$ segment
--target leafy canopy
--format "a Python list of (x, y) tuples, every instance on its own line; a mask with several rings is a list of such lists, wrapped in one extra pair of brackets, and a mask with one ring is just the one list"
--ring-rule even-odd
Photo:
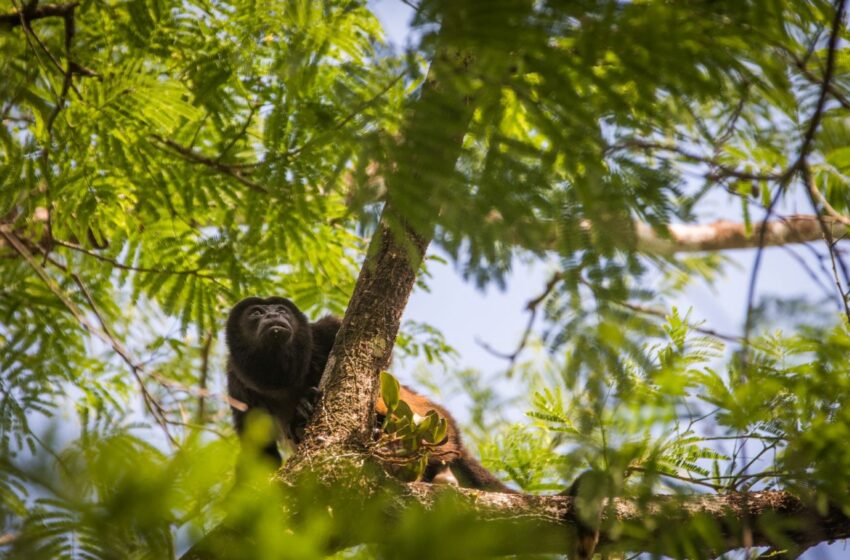
[[(349, 518), (311, 507), (311, 487), (304, 487), (301, 517), (281, 512), (249, 450), (239, 462), (221, 394), (221, 326), (229, 305), (248, 294), (284, 293), (313, 316), (323, 311), (342, 313), (387, 190), (399, 212), (417, 229), (434, 233), (436, 244), (464, 274), (483, 285), (537, 260), (559, 269), (539, 303), (544, 312), (543, 355), (515, 362), (511, 381), (522, 388), (510, 402), (479, 372), (454, 368), (452, 344), (429, 325), (409, 324), (400, 337), (400, 364), (425, 359), (426, 382), (473, 396), (469, 433), (488, 466), (527, 492), (559, 490), (587, 466), (612, 474), (611, 495), (790, 488), (848, 512), (850, 469), (850, 383), (845, 359), (850, 342), (843, 322), (828, 312), (786, 334), (759, 328), (778, 318), (754, 313), (748, 347), (699, 332), (688, 312), (663, 306), (693, 278), (713, 279), (725, 262), (717, 256), (650, 258), (634, 252), (634, 221), (658, 226), (699, 216), (702, 201), (730, 192), (748, 225), (783, 198), (805, 200), (812, 183), (832, 210), (846, 213), (849, 64), (844, 43), (835, 54), (831, 102), (819, 107), (834, 8), (828, 1), (421, 1), (414, 13), (417, 43), (403, 53), (389, 47), (370, 7), (361, 1), (140, 0), (68, 3), (59, 15), (37, 11), (49, 6), (10, 0), (0, 25), (0, 443), (1, 550), (19, 558), (171, 557), (227, 515), (269, 556), (314, 557)], [(408, 138), (400, 134), (433, 60), (458, 53), (471, 56), (468, 71), (455, 77), (475, 109), (456, 167), (443, 170), (439, 134), (457, 115), (458, 107), (437, 104)], [(458, 544), (460, 520), (447, 509), (440, 518), (412, 510), (396, 521), (386, 549), (400, 555), (487, 554), (493, 535), (470, 533)], [(668, 538), (680, 557), (704, 557), (720, 539), (717, 525), (672, 527)], [(365, 532), (385, 528), (377, 508), (355, 513)], [(397, 430), (423, 429), (438, 441), (439, 418), (417, 428), (401, 413)], [(519, 424), (498, 413), (501, 403), (529, 415)], [(651, 521), (622, 531), (637, 538), (651, 529)], [(353, 556), (382, 554), (368, 546), (348, 552)], [(230, 492), (234, 469), (245, 479)], [(661, 313), (642, 313), (647, 300)], [(823, 126), (809, 127), (815, 109)], [(430, 286), (426, 268), (419, 287)]]

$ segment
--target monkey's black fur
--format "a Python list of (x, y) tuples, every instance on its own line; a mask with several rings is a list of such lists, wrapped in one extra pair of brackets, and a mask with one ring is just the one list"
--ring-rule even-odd
[[(274, 418), (283, 438), (296, 444), (300, 441), (318, 395), (318, 387), (341, 321), (332, 315), (311, 323), (293, 302), (283, 297), (249, 297), (236, 304), (229, 314), (226, 329), (226, 337), (229, 353), (227, 372), (228, 390), (231, 397), (247, 405), (247, 410), (232, 409), (236, 431), (241, 435), (244, 429), (245, 417), (251, 409), (264, 409)], [(401, 397), (414, 411), (423, 416), (433, 409), (448, 421), (447, 439), (432, 455), (424, 476), (424, 481), (445, 480), (458, 482), (461, 486), (505, 492), (513, 492), (480, 464), (463, 446), (454, 419), (445, 409), (406, 387), (401, 388)], [(276, 444), (272, 442), (264, 451), (279, 463), (280, 457)], [(387, 411), (380, 400), (376, 409), (379, 415)]]
[[(337, 318), (329, 316), (311, 324), (294, 303), (283, 297), (250, 297), (241, 301), (231, 310), (226, 327), (226, 339), (229, 350), (227, 370), (228, 391), (231, 397), (245, 404), (249, 410), (232, 409), (236, 431), (241, 435), (248, 412), (255, 408), (264, 410), (274, 418), (283, 437), (294, 443), (300, 441), (306, 419), (297, 413), (303, 402), (318, 385), (340, 324)], [(280, 455), (273, 441), (264, 451), (280, 463)]]

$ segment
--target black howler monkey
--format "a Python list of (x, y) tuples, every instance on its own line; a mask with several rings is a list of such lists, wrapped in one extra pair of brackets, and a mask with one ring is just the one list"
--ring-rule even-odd
[[(229, 314), (226, 329), (226, 336), (229, 353), (227, 372), (228, 390), (231, 397), (246, 404), (249, 409), (244, 411), (233, 408), (234, 425), (239, 434), (243, 432), (245, 416), (251, 408), (265, 409), (275, 420), (281, 437), (296, 444), (300, 441), (318, 395), (318, 387), (340, 324), (339, 318), (328, 316), (311, 323), (292, 301), (281, 297), (249, 297), (236, 304)], [(431, 453), (424, 477), (425, 481), (457, 481), (461, 486), (504, 492), (513, 492), (480, 464), (463, 446), (455, 421), (445, 409), (402, 385), (400, 397), (418, 414), (424, 416), (432, 409), (448, 421), (447, 439)], [(273, 442), (264, 451), (279, 462), (281, 457)], [(379, 417), (387, 413), (385, 404), (379, 399), (375, 408)]]

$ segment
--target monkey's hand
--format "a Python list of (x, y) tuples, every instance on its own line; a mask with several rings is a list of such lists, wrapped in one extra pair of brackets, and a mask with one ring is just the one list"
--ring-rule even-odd
[(317, 387), (308, 387), (294, 409), (296, 410), (292, 420), (291, 430), (296, 444), (303, 440), (305, 428), (313, 413), (322, 393)]

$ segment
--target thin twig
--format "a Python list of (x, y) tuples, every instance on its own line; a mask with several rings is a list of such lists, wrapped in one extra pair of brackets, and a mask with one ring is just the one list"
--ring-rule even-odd
[[(337, 131), (341, 129), (360, 114), (377, 100), (383, 96), (405, 76), (403, 72), (391, 80), (388, 84), (369, 99), (365, 100), (350, 113), (335, 124), (328, 132)], [(292, 157), (304, 152), (315, 144), (327, 138), (327, 131), (326, 133), (317, 135), (300, 146), (291, 150), (286, 153), (286, 157)]]
[(754, 303), (757, 280), (766, 244), (766, 237), (767, 225), (792, 175), (785, 175), (781, 181), (776, 193), (772, 196), (759, 230), (758, 245), (749, 282), (746, 301), (747, 303), (743, 339), (743, 347), (741, 355), (741, 363), (745, 368), (747, 361), (747, 356), (751, 332), (753, 324), (753, 315)]
[[(787, 246), (780, 246), (791, 258), (795, 260), (798, 264), (823, 293), (828, 300), (833, 301), (834, 299), (832, 290), (828, 287), (803, 257)], [(840, 302), (835, 302), (838, 306), (838, 310), (839, 312), (843, 311)], [(822, 269), (824, 270), (821, 264)]]
[(252, 103), (249, 114), (240, 130), (229, 142), (222, 150), (218, 157), (215, 160), (216, 163), (221, 163), (221, 160), (225, 157), (227, 153), (247, 131), (260, 104)]
[(826, 242), (829, 255), (831, 260), (833, 277), (836, 288), (847, 319), (850, 321), (850, 304), (848, 304), (848, 295), (839, 277), (837, 263), (838, 262), (844, 276), (844, 284), (850, 286), (850, 280), (846, 266), (843, 260), (836, 256), (835, 245), (835, 241), (830, 230), (825, 223), (821, 214), (821, 209), (817, 201), (816, 193), (819, 195), (809, 167), (804, 159), (802, 167), (803, 179), (806, 186), (808, 197), (817, 216)]
[(793, 543), (796, 545), (796, 549), (790, 550), (786, 547), (772, 546), (759, 555), (757, 560), (796, 560), (806, 551), (813, 546), (807, 543)]
[(52, 239), (51, 242), (55, 244), (86, 255), (108, 264), (116, 268), (127, 271), (143, 273), (169, 274), (178, 275), (189, 275), (210, 280), (218, 280), (213, 274), (202, 272), (203, 268), (183, 269), (166, 269), (129, 265), (76, 244), (58, 239)]
[[(804, 61), (791, 55), (795, 64), (803, 76), (809, 80), (813, 84), (820, 84), (823, 82), (809, 70)], [(834, 83), (829, 83), (828, 90), (832, 97), (845, 109), (850, 109), (850, 100), (836, 87)]]
[[(29, 264), (50, 290), (63, 304), (85, 330), (96, 336), (112, 348), (128, 366), (140, 387), (146, 407), (163, 430), (168, 440), (173, 443), (177, 443), (168, 430), (163, 411), (147, 390), (142, 379), (143, 368), (133, 360), (122, 344), (108, 333), (93, 325), (79, 308), (62, 290), (35, 259), (28, 249), (7, 225), (0, 224), (0, 234), (6, 241)], [(61, 267), (63, 265), (50, 258), (50, 262)], [(92, 309), (96, 316), (100, 319), (97, 310)], [(91, 298), (85, 289), (85, 297)]]
[(801, 147), (799, 156), (795, 168), (802, 166), (811, 149), (814, 137), (822, 119), (829, 90), (829, 85), (832, 81), (835, 65), (836, 53), (846, 5), (846, 0), (837, 0), (835, 15), (833, 20), (831, 32), (827, 48), (827, 57), (821, 89), (815, 109)]
[(709, 488), (715, 491), (721, 490), (722, 486), (701, 480), (664, 471), (647, 469), (643, 467), (635, 467), (633, 466), (628, 468), (628, 471), (633, 472), (637, 472), (653, 474), (696, 485)]
[[(71, 52), (72, 43), (75, 32), (74, 7), (64, 13), (65, 52), (66, 66), (64, 72), (62, 88), (54, 109), (47, 121), (46, 126), (49, 135), (52, 135), (52, 128), (55, 121), (65, 104), (69, 91), (73, 86), (73, 82), (74, 66), (72, 61)], [(80, 95), (79, 91), (75, 90), (78, 95)]]
[(720, 134), (713, 142), (715, 146), (714, 157), (717, 158), (720, 154), (720, 149), (731, 137), (735, 131), (737, 123), (742, 115), (748, 99), (749, 87), (748, 83), (744, 81), (743, 86), (744, 89), (734, 111), (723, 125), (719, 129)]
[(771, 181), (781, 178), (784, 174), (775, 172), (765, 173), (754, 173), (729, 167), (719, 162), (714, 158), (693, 153), (679, 146), (632, 138), (611, 146), (606, 149), (608, 153), (625, 149), (638, 148), (648, 150), (658, 150), (672, 152), (688, 160), (698, 163), (704, 163), (717, 171), (710, 173), (706, 177), (716, 180), (721, 177), (732, 177), (743, 180), (764, 181)]
[(205, 418), (205, 393), (207, 389), (207, 385), (209, 369), (209, 356), (211, 348), (212, 338), (212, 330), (205, 337), (204, 342), (201, 348), (201, 365), (198, 385), (201, 392), (198, 396), (197, 423), (203, 425)]
[(83, 283), (81, 278), (67, 266), (49, 257), (48, 262), (71, 277), (72, 281), (77, 285), (100, 326), (99, 332), (106, 336), (105, 342), (110, 345), (129, 367), (140, 388), (146, 407), (155, 419), (162, 427), (169, 441), (175, 446), (179, 444), (166, 427), (169, 422), (166, 411), (156, 398), (152, 395), (145, 385), (143, 377), (144, 370), (140, 363), (133, 359), (128, 351), (113, 333), (103, 314), (100, 310), (87, 286)]
[[(667, 317), (668, 313), (663, 310), (631, 302), (616, 300), (607, 300), (614, 304), (634, 311), (639, 313), (658, 317), (664, 319)], [(743, 339), (739, 336), (732, 335), (721, 333), (712, 329), (702, 327), (702, 326), (688, 323), (688, 329), (728, 342), (740, 344), (743, 343)]]
[[(748, 474), (747, 472), (764, 454), (775, 448), (781, 442), (777, 441), (762, 444), (763, 448), (750, 459), (738, 472), (737, 477), (743, 477)], [(737, 491), (737, 485), (735, 482), (732, 487)], [(743, 436), (742, 441), (748, 441), (748, 438), (744, 437)], [(750, 480), (751, 484), (755, 483), (757, 481)], [(762, 475), (764, 473), (755, 473), (758, 475)]]
[(269, 194), (269, 191), (263, 186), (247, 178), (241, 170), (237, 167), (222, 163), (212, 158), (203, 155), (170, 139), (163, 138), (162, 136), (154, 134), (150, 137), (155, 140), (158, 147), (166, 147), (183, 158), (183, 159), (192, 163), (200, 164), (230, 176), (253, 191), (263, 194)]
[(519, 343), (514, 351), (510, 353), (505, 353), (497, 351), (491, 346), (483, 341), (475, 340), (484, 350), (498, 357), (508, 360), (511, 363), (509, 367), (513, 367), (519, 355), (526, 346), (536, 319), (538, 308), (541, 302), (549, 296), (556, 286), (563, 278), (562, 272), (555, 272), (546, 285), (542, 293), (528, 302), (525, 309), (529, 312), (529, 318)]

